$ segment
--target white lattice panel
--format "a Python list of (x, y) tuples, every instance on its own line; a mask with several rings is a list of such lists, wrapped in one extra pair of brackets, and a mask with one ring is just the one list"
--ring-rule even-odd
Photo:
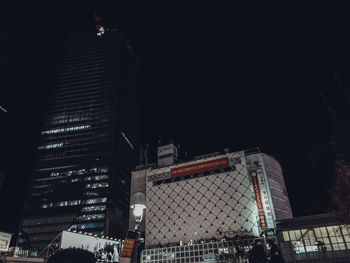
[[(186, 242), (194, 240), (223, 237), (217, 234), (218, 227), (225, 231), (242, 231), (247, 230), (257, 236), (258, 230), (258, 221), (257, 211), (254, 194), (248, 174), (243, 153), (232, 153), (227, 155), (206, 159), (211, 160), (227, 156), (230, 160), (239, 158), (240, 162), (232, 165), (228, 168), (219, 169), (194, 176), (186, 179), (182, 178), (171, 179), (170, 174), (170, 169), (176, 166), (150, 170), (147, 176), (146, 187), (146, 229), (145, 233), (146, 241), (146, 247), (162, 244), (167, 244), (181, 241)], [(207, 161), (202, 159), (184, 164), (176, 165), (180, 166)]]

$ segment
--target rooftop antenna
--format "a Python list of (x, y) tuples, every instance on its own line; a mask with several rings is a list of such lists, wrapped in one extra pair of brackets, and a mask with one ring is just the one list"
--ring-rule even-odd
[(148, 165), (149, 161), (148, 158), (149, 146), (151, 145), (147, 144), (145, 145), (140, 145), (140, 165)]
[(117, 28), (113, 27), (106, 27), (102, 26), (102, 20), (100, 16), (98, 15), (96, 7), (94, 5), (93, 10), (95, 23), (97, 32), (96, 33), (97, 36), (102, 36), (107, 32), (116, 32), (118, 31)]
[(105, 30), (101, 23), (102, 21), (102, 20), (97, 13), (96, 7), (94, 5), (93, 9), (95, 22), (97, 32), (96, 35), (99, 36), (103, 36), (105, 32)]

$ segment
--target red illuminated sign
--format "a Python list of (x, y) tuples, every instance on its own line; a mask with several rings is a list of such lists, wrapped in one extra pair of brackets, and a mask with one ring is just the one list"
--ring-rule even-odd
[(200, 172), (217, 169), (227, 167), (229, 166), (229, 162), (227, 157), (223, 158), (208, 161), (189, 165), (175, 168), (171, 169), (171, 177), (177, 177)]
[(135, 244), (135, 240), (134, 239), (126, 238), (125, 241), (124, 246), (122, 250), (121, 257), (126, 258), (132, 258), (132, 255)]

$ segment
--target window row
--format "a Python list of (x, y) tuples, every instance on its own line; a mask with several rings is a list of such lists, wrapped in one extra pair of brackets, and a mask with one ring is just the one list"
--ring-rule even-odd
[(94, 168), (87, 169), (71, 170), (67, 171), (55, 172), (51, 172), (50, 177), (64, 176), (81, 175), (91, 173), (104, 173), (108, 172), (108, 168), (106, 167), (92, 167)]
[(52, 203), (53, 202), (49, 203), (46, 203), (42, 204), (41, 208), (45, 208), (58, 207), (70, 206), (79, 205), (81, 202), (81, 200), (72, 200), (68, 201), (63, 201)]
[(85, 188), (89, 189), (104, 188), (109, 186), (110, 185), (106, 182), (102, 183), (100, 183), (86, 184)]
[(54, 216), (50, 216), (35, 218), (37, 217), (25, 218), (23, 221), (22, 225), (25, 226), (34, 226), (50, 224), (56, 224), (70, 222), (74, 219), (75, 215), (71, 214), (73, 215)]
[(84, 181), (96, 181), (105, 180), (109, 179), (109, 176), (107, 175), (97, 175), (95, 176), (89, 176), (84, 178)]
[(59, 148), (63, 147), (64, 143), (54, 143), (56, 144), (51, 144), (38, 146), (37, 150), (38, 149), (40, 150), (43, 149), (52, 149)]
[[(96, 147), (99, 145), (103, 145), (107, 144), (108, 138), (106, 137), (101, 137), (97, 140), (92, 138), (88, 138), (83, 140), (70, 140), (74, 142), (73, 143), (69, 142), (64, 143), (54, 144), (46, 146), (39, 146), (38, 149), (40, 150), (44, 150), (58, 148), (62, 148), (64, 147), (66, 151), (64, 152), (66, 153), (70, 152), (74, 152), (76, 148), (79, 150), (83, 147), (85, 146), (89, 146), (90, 148), (95, 147)], [(87, 141), (89, 140), (90, 142), (81, 143), (78, 141)]]
[(229, 242), (214, 242), (210, 243), (198, 244), (182, 246), (170, 247), (163, 248), (147, 249), (143, 251), (142, 250), (142, 254), (152, 255), (165, 253), (166, 252), (181, 252), (185, 251), (191, 252), (189, 251), (208, 250), (226, 248), (229, 246)]
[(102, 198), (97, 198), (91, 199), (87, 199), (85, 203), (88, 204), (103, 203), (104, 203), (108, 200), (107, 199), (106, 197)]
[(333, 251), (344, 250), (350, 248), (350, 240), (349, 225), (343, 225), (339, 226), (334, 226), (320, 227), (308, 229), (301, 229), (289, 231), (282, 231), (283, 238), (285, 242), (291, 242), (295, 252), (298, 254), (309, 252), (326, 251)]
[(58, 133), (67, 132), (75, 131), (87, 129), (91, 127), (91, 125), (78, 125), (80, 126), (75, 126), (63, 128), (59, 128), (50, 130), (46, 130), (41, 132), (42, 135), (47, 134), (54, 134)]
[(88, 215), (83, 215), (78, 217), (77, 220), (80, 221), (84, 221), (95, 220), (104, 219), (105, 217), (105, 215), (103, 214), (90, 214)]
[(96, 206), (88, 206), (83, 208), (82, 211), (83, 212), (89, 212), (98, 211), (102, 211), (106, 210), (106, 205), (100, 205)]
[(31, 242), (32, 241), (42, 241), (46, 240), (50, 241), (54, 239), (55, 238), (57, 234), (42, 234), (40, 235), (33, 235), (29, 236)]
[(95, 223), (79, 224), (75, 224), (70, 227), (70, 230), (83, 230), (87, 229), (100, 228), (104, 227), (104, 223), (102, 222), (97, 222)]
[[(45, 123), (54, 125), (58, 124), (61, 124), (77, 122), (82, 121), (90, 120), (91, 118), (92, 117), (85, 116), (81, 117), (74, 117), (61, 119), (57, 120), (48, 121)], [(46, 133), (41, 133), (44, 134)]]
[(23, 228), (24, 231), (29, 234), (35, 233), (50, 232), (58, 232), (63, 230), (67, 228), (70, 225), (67, 223), (65, 224), (45, 225), (39, 226), (41, 225), (37, 226)]

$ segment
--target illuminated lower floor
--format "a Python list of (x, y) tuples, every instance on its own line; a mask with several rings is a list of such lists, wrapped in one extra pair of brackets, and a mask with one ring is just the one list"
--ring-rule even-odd
[(286, 262), (350, 262), (350, 225), (339, 222), (339, 220), (335, 215), (329, 214), (322, 214), (320, 215), (316, 215), (285, 220), (277, 221), (277, 236), (282, 253)]

